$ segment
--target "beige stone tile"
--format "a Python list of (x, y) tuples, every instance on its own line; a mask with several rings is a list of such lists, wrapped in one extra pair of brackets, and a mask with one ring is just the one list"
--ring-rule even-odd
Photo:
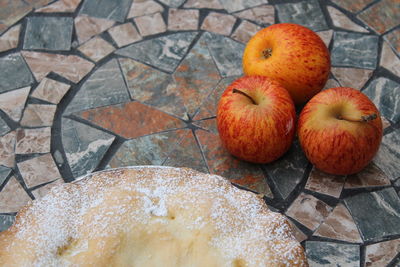
[(352, 21), (343, 13), (337, 9), (331, 6), (327, 6), (327, 9), (332, 20), (334, 26), (348, 30), (358, 32), (363, 32), (368, 33), (369, 31), (363, 27), (357, 24)]
[(14, 167), (15, 159), (15, 149), (16, 137), (16, 133), (17, 132), (13, 131), (1, 137), (0, 138), (0, 165), (3, 165), (7, 167)]
[(224, 9), (222, 5), (220, 4), (218, 0), (189, 0), (184, 4), (184, 8), (200, 8), (219, 9)]
[(275, 23), (275, 11), (273, 6), (271, 5), (263, 5), (256, 7), (242, 11), (233, 14), (236, 16), (240, 18), (245, 19), (256, 22), (260, 24), (264, 24), (271, 25)]
[(308, 178), (305, 188), (312, 191), (331, 196), (336, 198), (340, 198), (339, 197), (342, 191), (345, 180), (345, 176), (338, 176), (325, 173), (315, 168), (313, 168)]
[(90, 39), (92, 37), (108, 29), (113, 26), (115, 22), (111, 20), (98, 18), (95, 18), (83, 15), (80, 15), (76, 17), (74, 21), (76, 33), (77, 34), (79, 43), (83, 43)]
[(141, 36), (145, 36), (152, 35), (164, 32), (167, 30), (165, 23), (161, 15), (161, 13), (154, 13), (156, 14), (142, 16), (140, 17), (136, 17), (134, 20), (138, 28), (141, 35)]
[(301, 242), (307, 239), (307, 235), (304, 234), (292, 221), (293, 220), (288, 219), (289, 224), (290, 224), (293, 231), (293, 233), (295, 237), (298, 242)]
[(40, 199), (50, 192), (50, 190), (54, 187), (58, 185), (64, 184), (64, 183), (63, 179), (58, 179), (50, 183), (36, 189), (32, 191), (31, 191), (35, 198), (36, 199)]
[[(348, 68), (338, 68), (334, 67), (330, 69), (332, 73), (339, 82), (343, 87), (350, 87), (359, 90), (363, 89), (362, 88), (372, 75), (373, 71), (371, 70), (364, 69)], [(354, 78), (357, 77), (356, 79)]]
[(14, 90), (4, 93), (0, 94), (0, 109), (6, 113), (10, 118), (17, 122), (20, 120), (22, 113), (24, 107), (30, 91), (30, 86), (26, 87)]
[(380, 66), (381, 66), (385, 68), (394, 74), (398, 76), (400, 76), (400, 60), (391, 48), (387, 43), (388, 42), (383, 42), (382, 50), (381, 55), (380, 62)]
[(191, 10), (177, 9), (171, 8), (169, 9), (168, 20), (168, 30), (176, 31), (183, 30), (196, 30), (198, 29), (199, 17), (199, 11), (197, 10)]
[(127, 23), (120, 25), (110, 28), (108, 31), (111, 36), (118, 46), (119, 47), (121, 47), (138, 41), (142, 39), (142, 38), (132, 23)]
[(47, 13), (57, 12), (62, 13), (67, 13), (74, 12), (78, 6), (80, 4), (81, 0), (59, 0), (45, 7), (40, 8), (36, 10), (36, 12)]
[(329, 45), (332, 39), (333, 34), (333, 30), (325, 30), (327, 31), (322, 31), (316, 32), (323, 41), (328, 48), (329, 46)]
[(385, 129), (391, 126), (391, 123), (383, 116), (381, 116), (382, 126), (383, 124), (383, 129)]
[(54, 117), (56, 110), (57, 106), (55, 105), (30, 104), (28, 104), (24, 111), (24, 113), (22, 119), (20, 123), (23, 126), (35, 127), (52, 126)]
[(129, 12), (127, 18), (138, 17), (146, 15), (150, 15), (159, 12), (163, 12), (163, 8), (162, 5), (161, 5), (156, 2), (152, 0), (134, 0), (132, 4)]
[(78, 50), (91, 59), (96, 62), (100, 60), (108, 55), (114, 51), (115, 49), (112, 45), (100, 37), (96, 36), (85, 43), (78, 48)]
[(42, 153), (46, 153), (50, 152), (51, 134), (51, 127), (43, 127), (45, 128), (25, 129), (18, 129), (17, 132), (15, 151), (16, 154), (21, 154)]
[(207, 31), (212, 32), (223, 35), (230, 35), (231, 32), (234, 25), (236, 21), (236, 19), (234, 16), (230, 15), (213, 12), (210, 12), (204, 20), (201, 26), (201, 29)]
[(13, 175), (0, 193), (0, 213), (10, 213), (19, 211), (22, 207), (28, 203), (31, 199), (24, 189), (19, 183)]
[(340, 85), (335, 79), (329, 78), (331, 79), (328, 79), (323, 89), (322, 90), (330, 89), (331, 88), (340, 87)]
[(17, 25), (11, 28), (6, 32), (2, 35), (0, 37), (0, 52), (6, 51), (17, 47), (18, 46), (20, 30), (21, 26), (20, 24)]
[(366, 246), (365, 258), (365, 262), (364, 266), (369, 267), (376, 267), (387, 266), (394, 258), (400, 251), (400, 239), (393, 240), (387, 241)]
[(244, 20), (243, 20), (234, 32), (231, 37), (236, 40), (242, 43), (246, 43), (250, 40), (252, 36), (262, 29), (261, 27), (248, 21)]
[(48, 78), (44, 78), (36, 88), (31, 95), (31, 97), (47, 101), (54, 104), (58, 104), (63, 97), (68, 91), (70, 89), (70, 85), (60, 82)]
[(0, 1), (0, 22), (2, 26), (0, 26), (0, 33), (16, 23), (17, 22), (30, 12), (33, 8), (30, 4), (22, 0), (8, 0), (4, 1)]
[(373, 163), (370, 163), (367, 167), (360, 172), (352, 175), (347, 176), (346, 181), (344, 187), (346, 189), (350, 189), (370, 187), (390, 185), (390, 181), (388, 177)]

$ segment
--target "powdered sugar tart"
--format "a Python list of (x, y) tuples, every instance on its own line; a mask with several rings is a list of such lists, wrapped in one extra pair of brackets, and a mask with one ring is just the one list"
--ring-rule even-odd
[(53, 187), (49, 194), (23, 208), (17, 216), (15, 224), (8, 230), (0, 234), (0, 266), (132, 266), (136, 267), (219, 266), (239, 267), (250, 266), (308, 266), (301, 246), (294, 238), (285, 216), (270, 211), (261, 198), (252, 193), (238, 189), (220, 176), (204, 174), (190, 169), (151, 167), (138, 167), (116, 169), (95, 173), (87, 176), (77, 182)]

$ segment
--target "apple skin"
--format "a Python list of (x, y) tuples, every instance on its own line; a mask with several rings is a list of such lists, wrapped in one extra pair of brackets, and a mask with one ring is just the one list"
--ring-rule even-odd
[[(339, 175), (345, 175), (357, 173), (367, 166), (377, 152), (381, 143), (383, 130), (382, 123), (379, 112), (374, 104), (362, 93), (355, 89), (347, 87), (338, 87), (325, 90), (316, 95), (305, 105), (299, 117), (298, 126), (298, 135), (301, 146), (310, 162), (317, 168), (327, 173)], [(370, 121), (358, 122), (350, 121), (345, 119), (359, 119), (363, 116), (371, 115), (376, 114), (376, 118)]]
[[(231, 154), (242, 160), (255, 163), (266, 163), (274, 161), (284, 154), (289, 148), (292, 143), (295, 132), (295, 121), (296, 117), (294, 104), (288, 92), (277, 82), (269, 78), (262, 76), (244, 76), (231, 83), (226, 89), (220, 99), (217, 112), (217, 124), (220, 137), (223, 144)], [(238, 89), (250, 96), (255, 101), (256, 105), (246, 96), (238, 93), (234, 93), (234, 89)]]
[[(259, 31), (252, 37), (246, 45), (243, 56), (243, 70), (246, 75), (263, 75), (274, 79), (281, 83), (289, 92), (295, 104), (298, 105), (304, 104), (316, 94), (322, 90), (326, 83), (329, 75), (331, 65), (329, 52), (326, 46), (322, 40), (316, 33), (309, 29), (300, 25), (288, 23), (281, 23), (272, 25)], [(270, 48), (270, 56), (266, 58), (263, 52)]]

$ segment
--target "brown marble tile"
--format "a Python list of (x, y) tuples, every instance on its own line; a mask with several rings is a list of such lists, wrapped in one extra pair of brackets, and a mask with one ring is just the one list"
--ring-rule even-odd
[(78, 83), (94, 66), (94, 64), (80, 57), (73, 55), (66, 56), (66, 55), (23, 51), (22, 54), (27, 63), (36, 79), (39, 83), (49, 72), (54, 72), (70, 80), (75, 83)]
[(331, 6), (327, 6), (327, 9), (332, 20), (334, 26), (348, 30), (358, 32), (369, 32), (368, 30), (352, 21), (343, 13), (337, 9)]
[(16, 212), (30, 201), (31, 199), (13, 175), (0, 193), (0, 213), (9, 213)]
[(263, 5), (242, 11), (233, 14), (236, 16), (240, 18), (245, 19), (256, 22), (260, 24), (264, 24), (271, 25), (275, 23), (275, 11), (273, 6), (271, 5)]
[(329, 45), (332, 39), (333, 34), (333, 30), (325, 30), (327, 31), (322, 31), (316, 32), (323, 41), (328, 48), (329, 46)]
[(20, 123), (23, 126), (35, 127), (52, 126), (54, 117), (56, 110), (57, 106), (55, 105), (30, 104), (28, 104), (24, 111), (23, 116)]
[(347, 209), (343, 204), (339, 203), (328, 216), (325, 220), (316, 231), (314, 234), (314, 236), (326, 237), (327, 238), (354, 243), (361, 243), (363, 242), (359, 233), (356, 225), (351, 215)]
[(137, 138), (137, 137), (163, 131), (170, 129), (185, 127), (185, 124), (180, 120), (160, 111), (138, 102), (130, 102), (127, 103), (104, 107), (97, 108), (81, 112), (79, 116), (93, 123), (111, 131), (126, 138)]
[(243, 20), (233, 33), (231, 36), (234, 39), (242, 43), (246, 43), (245, 44), (250, 40), (252, 36), (262, 29), (262, 27), (245, 20)]
[(381, 0), (366, 9), (360, 13), (357, 17), (364, 22), (375, 31), (380, 34), (382, 34), (400, 24), (400, 2), (397, 0)]
[(124, 24), (113, 27), (108, 30), (108, 32), (119, 47), (121, 47), (138, 41), (142, 39), (142, 38), (135, 27), (134, 27), (132, 23), (129, 22)]
[(384, 35), (384, 38), (397, 53), (398, 56), (400, 56), (400, 28), (398, 28)]
[(389, 45), (385, 42), (383, 42), (382, 50), (381, 55), (380, 62), (380, 66), (384, 67), (385, 68), (394, 74), (398, 76), (400, 76), (400, 61), (399, 57), (397, 57), (395, 53)]
[(365, 169), (360, 172), (359, 173), (347, 176), (346, 181), (344, 187), (346, 189), (363, 188), (368, 187), (372, 187), (390, 185), (390, 181), (388, 177), (373, 163), (370, 163)]
[(302, 224), (308, 228), (313, 231), (318, 228), (323, 221), (329, 214), (331, 212), (332, 208), (324, 202), (318, 199), (311, 195), (305, 193), (301, 193), (293, 202), (288, 209), (285, 214), (289, 216)]
[(161, 15), (161, 13), (155, 13), (155, 14), (138, 17), (134, 18), (134, 20), (138, 28), (141, 35), (141, 36), (145, 36), (152, 35), (164, 32), (167, 30), (165, 23)]
[(323, 90), (331, 88), (340, 87), (340, 85), (335, 79), (329, 78), (331, 79), (328, 79), (323, 89), (321, 90)]
[(288, 221), (292, 229), (293, 233), (295, 237), (298, 242), (301, 242), (307, 239), (307, 235), (302, 232), (293, 222), (293, 221), (289, 219)]
[(372, 3), (375, 0), (355, 0), (357, 1), (349, 0), (333, 0), (331, 1), (338, 5), (351, 12), (356, 13), (360, 11), (365, 8), (368, 4)]
[[(331, 70), (332, 73), (342, 86), (346, 87), (350, 87), (359, 90), (361, 90), (365, 84), (369, 79), (372, 75), (373, 71), (371, 70), (364, 69), (348, 68), (340, 68), (332, 67)], [(357, 79), (353, 78), (357, 76)]]
[(199, 19), (199, 11), (194, 9), (190, 10), (182, 9), (169, 8), (168, 19), (168, 30), (174, 31), (187, 30), (196, 30), (198, 29)]
[(22, 176), (27, 187), (29, 188), (55, 180), (61, 178), (61, 176), (51, 154), (49, 153), (21, 162), (17, 163), (18, 168)]
[(393, 240), (387, 241), (366, 246), (365, 257), (365, 262), (364, 267), (375, 267), (388, 266), (388, 265), (400, 251), (400, 239)]
[(50, 192), (50, 191), (53, 187), (64, 183), (63, 179), (58, 179), (50, 183), (36, 189), (30, 192), (34, 195), (35, 199), (39, 199), (43, 197), (48, 193)]
[(337, 198), (339, 198), (343, 188), (345, 177), (343, 176), (339, 176), (327, 174), (319, 170), (314, 167), (311, 172), (306, 183), (305, 188), (312, 191), (331, 196)]
[(79, 46), (78, 50), (91, 59), (96, 62), (100, 60), (114, 51), (115, 49), (112, 45), (100, 37), (96, 36), (83, 44)]
[(59, 0), (47, 6), (37, 9), (36, 12), (47, 13), (59, 12), (60, 13), (70, 13), (74, 12), (82, 0)]
[(23, 110), (30, 91), (30, 86), (14, 90), (4, 93), (0, 94), (0, 109), (6, 113), (11, 119), (17, 122), (20, 120), (22, 113)]
[(78, 38), (79, 43), (83, 43), (90, 39), (92, 37), (108, 29), (113, 26), (115, 22), (111, 20), (98, 18), (95, 18), (83, 15), (80, 15), (75, 18), (74, 22), (75, 26), (75, 30)]
[(19, 40), (19, 36), (20, 32), (21, 24), (19, 24), (11, 28), (6, 32), (2, 35), (0, 37), (0, 52), (6, 51), (17, 47)]
[(231, 32), (234, 25), (236, 21), (236, 19), (234, 16), (230, 15), (213, 12), (210, 12), (206, 17), (203, 22), (201, 26), (201, 29), (207, 31), (212, 32), (223, 35), (230, 35)]
[(7, 167), (14, 167), (15, 159), (15, 149), (16, 137), (16, 133), (17, 132), (13, 131), (1, 137), (0, 138), (0, 165), (3, 165)]
[(58, 104), (63, 97), (68, 91), (70, 89), (70, 85), (60, 82), (47, 78), (43, 78), (39, 85), (36, 88), (31, 95), (31, 97), (47, 101), (54, 104)]
[(153, 14), (159, 12), (163, 12), (163, 9), (162, 5), (161, 5), (156, 2), (152, 0), (134, 0), (132, 4), (129, 12), (127, 18), (137, 17), (147, 15)]
[(32, 10), (32, 6), (28, 3), (22, 0), (12, 0), (7, 1), (0, 1), (0, 24), (5, 25), (0, 28), (0, 33), (6, 30), (6, 29), (14, 24), (26, 15)]
[(43, 127), (45, 128), (25, 129), (17, 129), (16, 139), (15, 154), (46, 153), (50, 152), (51, 134), (51, 127)]

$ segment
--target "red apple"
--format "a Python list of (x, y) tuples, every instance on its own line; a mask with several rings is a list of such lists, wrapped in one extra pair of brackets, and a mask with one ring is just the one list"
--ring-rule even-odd
[(372, 159), (378, 150), (382, 137), (382, 124), (379, 112), (373, 103), (362, 93), (357, 90), (346, 87), (338, 87), (322, 91), (311, 99), (305, 106), (300, 115), (298, 123), (298, 134), (301, 146), (310, 162), (317, 168), (327, 173), (341, 175), (353, 174), (363, 169)]
[(243, 160), (256, 163), (267, 163), (275, 160), (284, 154), (289, 148), (293, 140), (295, 129), (295, 108), (292, 100), (288, 92), (277, 82), (269, 78), (262, 76), (245, 76), (236, 80), (226, 88), (218, 104), (217, 119), (218, 131), (223, 144), (231, 154)]
[(259, 31), (250, 39), (246, 46), (243, 56), (243, 70), (246, 75), (263, 75), (274, 79), (281, 83), (289, 92), (295, 104), (303, 104), (320, 91), (321, 91), (327, 81), (330, 70), (330, 57), (329, 52), (325, 44), (317, 34), (308, 28), (296, 24), (284, 23), (279, 24), (275, 24)]

